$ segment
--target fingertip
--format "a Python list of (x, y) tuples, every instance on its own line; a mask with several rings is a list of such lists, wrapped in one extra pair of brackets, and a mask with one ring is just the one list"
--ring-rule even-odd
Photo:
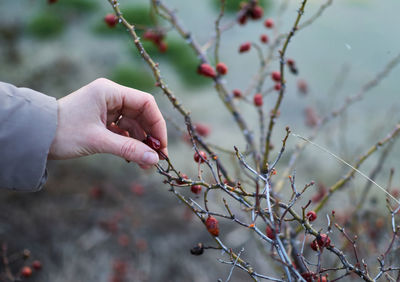
[(159, 159), (159, 158), (158, 154), (154, 151), (146, 151), (148, 152), (144, 152), (144, 153), (141, 160), (142, 164), (147, 165), (153, 165), (158, 163)]

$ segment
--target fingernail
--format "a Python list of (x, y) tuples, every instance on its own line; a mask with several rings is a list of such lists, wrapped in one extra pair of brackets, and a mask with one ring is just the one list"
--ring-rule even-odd
[(146, 164), (156, 164), (159, 160), (159, 159), (158, 155), (154, 152), (145, 152), (142, 157), (142, 162)]

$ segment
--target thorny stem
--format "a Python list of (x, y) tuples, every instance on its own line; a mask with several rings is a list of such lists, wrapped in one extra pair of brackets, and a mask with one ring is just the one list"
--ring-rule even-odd
[(305, 7), (307, 0), (303, 0), (297, 16), (293, 26), (291, 30), (287, 36), (282, 48), (280, 52), (280, 60), (281, 88), (275, 105), (271, 113), (267, 134), (265, 145), (265, 151), (262, 166), (262, 172), (266, 174), (268, 169), (267, 164), (269, 160), (269, 156), (271, 139), (273, 129), (275, 124), (275, 120), (277, 117), (280, 106), (284, 96), (286, 83), (285, 78), (285, 57), (288, 46), (291, 39), (295, 34), (298, 28), (299, 23), (301, 18), (304, 13)]
[[(359, 157), (359, 159), (354, 166), (355, 168), (359, 168), (362, 163), (382, 146), (396, 138), (400, 132), (400, 124), (398, 124), (394, 130), (386, 137), (371, 147), (366, 153)], [(341, 188), (355, 175), (356, 171), (356, 170), (352, 169), (347, 173), (345, 177), (336, 182), (335, 184), (330, 187), (328, 192), (322, 199), (318, 205), (314, 210), (317, 212), (321, 210), (332, 195), (334, 193)]]
[[(331, 112), (322, 119), (314, 130), (312, 134), (307, 139), (311, 141), (316, 138), (321, 129), (333, 119), (339, 116), (344, 112), (352, 105), (356, 102), (362, 100), (366, 93), (368, 92), (380, 83), (385, 77), (389, 75), (392, 70), (400, 63), (400, 53), (387, 63), (383, 69), (383, 70), (376, 74), (376, 76), (361, 87), (360, 91), (356, 94), (345, 99), (345, 102), (339, 107)], [(292, 155), (290, 161), (288, 165), (281, 175), (281, 179), (276, 185), (275, 189), (278, 193), (283, 187), (284, 181), (293, 169), (293, 168), (301, 153), (305, 148), (308, 142), (297, 143), (295, 152)]]
[[(221, 100), (229, 111), (233, 116), (241, 131), (245, 137), (246, 141), (249, 146), (255, 160), (255, 156), (256, 148), (254, 142), (253, 134), (248, 127), (243, 117), (240, 113), (237, 107), (234, 103), (228, 91), (223, 83), (221, 78), (217, 76), (214, 80), (215, 82), (215, 87)], [(158, 0), (152, 0), (152, 2), (157, 11), (160, 15), (164, 15), (165, 19), (170, 22), (181, 36), (184, 39), (188, 42), (189, 46), (193, 49), (200, 59), (202, 63), (210, 64), (204, 52), (199, 45), (192, 34), (185, 29), (183, 27), (179, 22), (174, 12), (171, 10), (160, 1)], [(159, 12), (161, 8), (164, 13)]]

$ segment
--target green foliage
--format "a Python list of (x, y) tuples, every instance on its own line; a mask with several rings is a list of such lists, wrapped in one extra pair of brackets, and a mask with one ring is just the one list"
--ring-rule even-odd
[(151, 91), (154, 87), (155, 81), (151, 74), (148, 72), (146, 67), (143, 64), (137, 63), (131, 66), (126, 65), (122, 65), (115, 68), (111, 74), (110, 79), (117, 83), (121, 84), (125, 86), (135, 88), (144, 91)]
[(182, 79), (183, 83), (189, 86), (196, 87), (208, 85), (213, 81), (211, 79), (201, 76), (197, 73), (197, 69), (200, 63), (200, 61), (197, 57), (193, 50), (183, 40), (177, 39), (167, 39), (168, 49), (165, 56), (174, 67)]
[(121, 5), (121, 11), (126, 20), (130, 23), (133, 24), (140, 26), (151, 26), (153, 25), (153, 21), (151, 15), (151, 10), (149, 5), (145, 5), (142, 4), (138, 5), (122, 7)]
[[(140, 5), (131, 5), (125, 7), (121, 6), (121, 11), (126, 20), (130, 23), (136, 25), (136, 32), (141, 36), (143, 32), (143, 28), (145, 28), (153, 26), (153, 21), (150, 14), (150, 6), (148, 5), (138, 4)], [(93, 33), (101, 35), (106, 35), (126, 33), (126, 29), (120, 24), (113, 28), (108, 27), (104, 21), (102, 17), (92, 28)]]
[(98, 1), (90, 0), (59, 0), (55, 4), (51, 5), (55, 8), (59, 8), (63, 10), (67, 9), (85, 12), (88, 12), (96, 10), (99, 6), (99, 5)]
[[(249, 1), (241, 0), (226, 0), (225, 12), (232, 13), (238, 12), (240, 5), (241, 2), (247, 2)], [(270, 4), (270, 0), (259, 0), (259, 5), (263, 7), (265, 9), (269, 7), (271, 3)], [(213, 3), (216, 9), (220, 9), (221, 0), (212, 0)]]
[(43, 38), (47, 38), (56, 36), (60, 34), (64, 29), (65, 24), (62, 18), (54, 14), (50, 13), (43, 12), (43, 13), (36, 15), (30, 22), (27, 27), (28, 32), (37, 37)]
[(127, 33), (126, 28), (124, 28), (122, 24), (118, 24), (114, 27), (110, 28), (104, 21), (104, 18), (100, 18), (92, 28), (92, 32), (95, 34), (102, 35), (119, 35), (124, 34), (125, 36), (127, 35), (123, 33)]

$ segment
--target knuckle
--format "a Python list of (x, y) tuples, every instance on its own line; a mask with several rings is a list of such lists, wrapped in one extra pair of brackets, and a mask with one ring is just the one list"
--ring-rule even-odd
[(107, 84), (111, 82), (111, 81), (105, 78), (101, 77), (102, 78), (98, 78), (93, 82), (96, 84)]
[(134, 157), (136, 153), (137, 147), (137, 145), (133, 142), (129, 140), (122, 145), (120, 152), (121, 157), (126, 158), (124, 159), (132, 160)]

